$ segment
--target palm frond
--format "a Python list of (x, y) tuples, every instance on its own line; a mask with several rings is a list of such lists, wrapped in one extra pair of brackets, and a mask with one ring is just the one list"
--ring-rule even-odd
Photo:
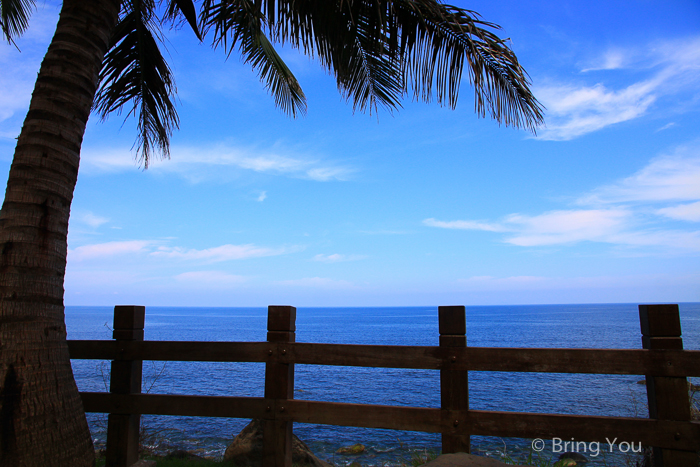
[(138, 117), (137, 140), (134, 145), (140, 162), (147, 169), (155, 149), (163, 157), (169, 157), (169, 141), (173, 128), (179, 127), (179, 119), (171, 98), (175, 93), (175, 86), (170, 68), (162, 56), (157, 39), (160, 39), (160, 33), (154, 19), (154, 5), (152, 0), (134, 0), (125, 3), (122, 15), (113, 33), (110, 49), (105, 57), (99, 77), (100, 86), (95, 99), (94, 108), (104, 120), (113, 111), (121, 112), (125, 106), (130, 107), (126, 118), (132, 115)]
[(12, 43), (14, 39), (22, 34), (28, 26), (29, 20), (35, 5), (34, 0), (0, 0), (0, 28), (4, 37), (7, 42)]
[(169, 0), (164, 18), (165, 21), (176, 22), (181, 15), (186, 20), (199, 40), (201, 41), (202, 37), (199, 30), (197, 16), (194, 4), (193, 4), (192, 0)]
[(488, 114), (499, 122), (533, 131), (543, 120), (543, 109), (530, 90), (529, 77), (506, 42), (495, 34), (499, 26), (481, 20), (477, 13), (443, 4), (436, 0), (258, 0), (262, 11), (267, 11), (268, 25), (276, 41), (288, 42), (307, 53), (318, 57), (322, 65), (335, 75), (340, 89), (354, 104), (356, 108), (373, 110), (380, 104), (389, 108), (397, 107), (410, 86), (416, 99), (430, 101), (433, 97), (440, 103), (455, 107), (465, 67), (475, 92), (475, 109), (480, 116)]
[(330, 52), (330, 69), (335, 75), (339, 90), (344, 97), (353, 103), (353, 108), (371, 112), (381, 106), (389, 110), (401, 107), (400, 99), (404, 94), (404, 84), (400, 60), (394, 54), (390, 53), (389, 46), (384, 37), (376, 38), (371, 37), (373, 32), (367, 30), (362, 17), (358, 17), (355, 30), (350, 34), (355, 40), (340, 48), (332, 48)]
[(300, 49), (306, 54), (316, 57), (327, 71), (335, 76), (339, 90), (346, 99), (353, 102), (354, 109), (373, 111), (379, 106), (389, 109), (400, 107), (400, 99), (404, 93), (400, 62), (392, 51), (392, 46), (388, 41), (388, 36), (382, 33), (383, 22), (376, 22), (377, 12), (375, 2), (341, 0), (337, 1), (261, 1), (263, 11), (267, 12), (268, 28), (274, 39)]
[(251, 0), (234, 0), (215, 3), (207, 0), (203, 7), (202, 22), (204, 31), (213, 30), (215, 47), (224, 47), (229, 57), (237, 46), (245, 63), (249, 63), (257, 71), (268, 90), (273, 96), (277, 105), (284, 111), (294, 116), (306, 113), (306, 98), (296, 78), (276, 51), (263, 31), (265, 19), (259, 9)]
[(535, 131), (536, 127), (543, 122), (543, 108), (529, 89), (530, 82), (529, 77), (508, 45), (492, 31), (500, 29), (497, 25), (482, 21), (477, 13), (429, 1), (401, 0), (401, 5), (394, 4), (402, 29), (401, 45), (407, 80), (412, 83), (415, 97), (430, 101), (434, 88), (438, 102), (454, 107), (457, 101), (462, 71), (466, 65), (470, 83), (474, 88), (476, 113), (483, 117), (488, 113), (498, 122)]

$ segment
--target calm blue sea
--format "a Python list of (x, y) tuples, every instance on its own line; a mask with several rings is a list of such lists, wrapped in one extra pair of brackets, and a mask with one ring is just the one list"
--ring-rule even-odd
[[(466, 307), (468, 345), (486, 347), (641, 348), (641, 342), (637, 304), (592, 304), (586, 305), (489, 306)], [(647, 416), (645, 385), (637, 384), (643, 377), (625, 376), (470, 372), (470, 403), (472, 409), (621, 416)], [(409, 345), (438, 345), (437, 307), (367, 308), (297, 308), (297, 342)], [(428, 407), (440, 407), (438, 371), (313, 366), (296, 365), (295, 398), (299, 399)], [(408, 459), (422, 452), (440, 451), (440, 435), (422, 433), (295, 424), (294, 431), (319, 456), (343, 466), (353, 461), (366, 465), (385, 465)], [(150, 340), (265, 341), (267, 308), (198, 308), (146, 307), (145, 339)], [(144, 362), (144, 392), (169, 394), (264, 396), (264, 364), (248, 363)], [(240, 419), (143, 416), (144, 424), (152, 435), (151, 443), (166, 451), (176, 446), (209, 455), (221, 455), (230, 441), (249, 421)], [(66, 307), (68, 339), (111, 339), (112, 311), (109, 307)], [(73, 367), (80, 391), (105, 391), (108, 384), (109, 362), (74, 360)], [(531, 441), (473, 437), (473, 451), (496, 457), (503, 452), (516, 457), (529, 451)], [(700, 350), (700, 303), (680, 304), (685, 349)], [(88, 414), (96, 446), (103, 445), (105, 437), (106, 415)], [(340, 446), (362, 443), (368, 448), (362, 456), (350, 457), (333, 454)], [(613, 455), (590, 456), (593, 465), (625, 465), (616, 449)], [(544, 458), (553, 455), (551, 441), (547, 440)]]

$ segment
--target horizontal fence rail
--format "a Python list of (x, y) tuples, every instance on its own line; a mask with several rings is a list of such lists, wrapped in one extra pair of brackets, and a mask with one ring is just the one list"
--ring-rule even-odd
[[(274, 418), (282, 420), (304, 423), (442, 433), (457, 433), (464, 428), (473, 435), (530, 438), (556, 437), (565, 438), (574, 437), (582, 441), (602, 441), (615, 438), (612, 433), (623, 433), (635, 442), (672, 449), (700, 450), (700, 424), (676, 421), (633, 418), (489, 411), (445, 411), (441, 409), (299, 400), (289, 400), (274, 408)], [(270, 418), (273, 409), (266, 398), (244, 397), (141, 394), (123, 395), (94, 392), (82, 392), (82, 399), (86, 412), (238, 418)]]
[(71, 358), (76, 359), (168, 361), (233, 362), (274, 362), (316, 365), (371, 367), (409, 369), (449, 369), (473, 371), (566, 373), (700, 377), (700, 351), (692, 350), (565, 349), (537, 348), (491, 348), (469, 347), (450, 350), (435, 346), (408, 346), (290, 343), (283, 346), (261, 342), (139, 341), (118, 345), (115, 341), (68, 340)]
[[(107, 467), (126, 467), (135, 462), (138, 443), (138, 418), (143, 414), (261, 419), (266, 423), (263, 454), (263, 466), (291, 467), (291, 427), (294, 422), (443, 433), (443, 452), (469, 451), (470, 435), (530, 438), (575, 438), (582, 441), (606, 441), (624, 434), (626, 438), (654, 448), (654, 465), (672, 467), (697, 467), (697, 453), (700, 449), (700, 423), (690, 421), (690, 404), (686, 376), (700, 376), (700, 351), (682, 350), (678, 307), (665, 305), (639, 305), (644, 350), (594, 349), (501, 348), (466, 347), (465, 307), (439, 307), (440, 346), (399, 346), (294, 343), (295, 311), (294, 307), (270, 307), (268, 318), (268, 342), (143, 341), (144, 307), (115, 307), (114, 341), (68, 340), (71, 358), (113, 360), (110, 393), (81, 392), (86, 412), (109, 413), (107, 451)], [(646, 375), (650, 419), (469, 410), (468, 371), (526, 372)], [(441, 370), (441, 408), (430, 408), (293, 400), (294, 364)], [(145, 361), (257, 362), (266, 364), (265, 397), (207, 396), (140, 394), (141, 364)]]

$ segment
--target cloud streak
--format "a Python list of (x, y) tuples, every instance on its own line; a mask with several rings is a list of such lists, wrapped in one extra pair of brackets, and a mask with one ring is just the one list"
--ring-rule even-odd
[(661, 248), (666, 251), (685, 251), (700, 252), (700, 230), (667, 224), (674, 221), (700, 222), (700, 150), (689, 145), (678, 149), (671, 154), (655, 158), (639, 171), (610, 185), (599, 187), (575, 200), (577, 208), (554, 210), (534, 215), (518, 213), (510, 214), (495, 222), (468, 220), (453, 220), (445, 221), (429, 218), (422, 221), (424, 226), (447, 229), (478, 230), (503, 234), (502, 242), (523, 247), (537, 247), (557, 245), (569, 245), (584, 242), (597, 242), (640, 249)]
[(480, 221), (465, 221), (461, 220), (453, 221), (439, 221), (433, 218), (429, 218), (424, 220), (423, 219), (423, 224), (427, 226), (449, 229), (466, 230), (478, 230), (496, 232), (502, 232), (510, 230), (502, 225), (493, 223), (488, 223)]
[(328, 263), (336, 263), (341, 262), (356, 261), (368, 258), (366, 255), (354, 255), (334, 254), (326, 255), (320, 254), (316, 254), (312, 259), (312, 261)]
[(228, 244), (222, 246), (199, 250), (195, 249), (187, 249), (179, 247), (170, 247), (162, 246), (156, 251), (149, 254), (154, 257), (191, 261), (203, 261), (208, 263), (264, 257), (282, 255), (299, 249), (291, 248), (276, 248), (259, 247), (253, 244), (237, 245)]
[[(220, 144), (203, 147), (172, 146), (171, 151), (171, 159), (162, 161), (154, 161), (148, 171), (155, 172), (174, 173), (194, 183), (220, 176), (222, 170), (245, 170), (261, 173), (324, 182), (349, 180), (357, 170), (352, 167), (333, 163), (314, 156), (293, 154), (287, 150), (272, 147), (267, 149)], [(130, 150), (120, 149), (85, 148), (82, 153), (81, 162), (88, 173), (113, 172), (132, 170), (137, 166)]]
[(303, 250), (297, 246), (275, 248), (263, 247), (252, 244), (234, 245), (230, 244), (204, 249), (191, 249), (162, 245), (163, 241), (141, 240), (131, 240), (129, 241), (117, 241), (98, 244), (84, 245), (68, 251), (70, 261), (76, 261), (97, 260), (122, 255), (139, 255), (159, 259), (186, 261), (209, 264), (218, 262), (242, 260), (247, 259), (281, 255)]
[(212, 287), (239, 285), (246, 282), (247, 278), (243, 276), (231, 274), (223, 271), (191, 271), (175, 275), (174, 279), (179, 282), (189, 285)]
[[(655, 102), (664, 96), (679, 93), (689, 89), (697, 90), (700, 86), (700, 36), (662, 44), (657, 47), (645, 47), (646, 54), (636, 50), (613, 49), (604, 54), (598, 64), (585, 68), (583, 72), (629, 68), (651, 74), (647, 78), (618, 89), (613, 89), (603, 83), (587, 84), (554, 83), (536, 87), (535, 93), (547, 109), (546, 114), (547, 126), (539, 132), (537, 139), (561, 141), (570, 140), (615, 124), (638, 118), (646, 113)], [(633, 61), (627, 57), (643, 56), (640, 60)]]
[[(700, 200), (700, 148), (689, 146), (685, 146), (677, 149), (674, 153), (653, 159), (648, 165), (629, 177), (610, 185), (598, 188), (577, 200), (577, 204), (587, 205), (596, 204), (605, 204), (627, 202), (652, 202)], [(696, 141), (694, 145), (700, 145), (700, 141)]]
[(120, 255), (133, 254), (138, 254), (147, 253), (154, 242), (145, 240), (133, 240), (129, 241), (117, 241), (98, 244), (84, 245), (68, 251), (68, 261), (81, 261), (99, 259)]
[(303, 288), (332, 289), (349, 289), (357, 287), (349, 281), (341, 280), (336, 280), (328, 278), (314, 277), (310, 277), (306, 278), (288, 280), (278, 281), (277, 284), (284, 286), (298, 287)]

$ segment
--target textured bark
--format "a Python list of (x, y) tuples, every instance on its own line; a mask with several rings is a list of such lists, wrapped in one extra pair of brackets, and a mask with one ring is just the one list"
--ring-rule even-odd
[(69, 213), (78, 172), (80, 148), (96, 89), (98, 75), (119, 10), (120, 0), (66, 0), (63, 5), (56, 31), (40, 69), (28, 113), (21, 131), (9, 175), (5, 198), (0, 215), (0, 386), (0, 466), (93, 466), (94, 452), (82, 405), (73, 376), (67, 349), (63, 299)]

